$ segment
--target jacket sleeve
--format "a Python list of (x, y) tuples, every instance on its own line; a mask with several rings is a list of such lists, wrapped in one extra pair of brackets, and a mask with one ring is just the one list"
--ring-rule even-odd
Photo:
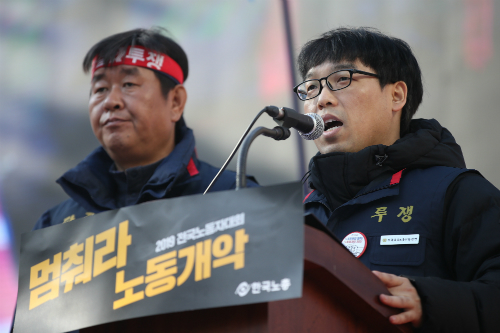
[(50, 210), (48, 210), (41, 216), (35, 224), (33, 228), (33, 230), (37, 230), (51, 226), (51, 217)]
[(444, 233), (443, 246), (446, 265), (453, 276), (453, 281), (432, 277), (416, 277), (411, 279), (421, 298), (424, 317), (422, 326), (418, 332), (465, 332), (469, 333), (480, 332), (487, 333), (500, 331), (500, 191), (480, 175), (476, 173), (465, 173), (458, 177), (448, 188), (445, 203)]

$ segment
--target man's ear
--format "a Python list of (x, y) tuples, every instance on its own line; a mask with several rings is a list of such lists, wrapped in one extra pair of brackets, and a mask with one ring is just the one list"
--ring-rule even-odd
[(177, 122), (182, 116), (187, 99), (187, 92), (185, 88), (181, 83), (172, 88), (169, 93), (169, 101), (171, 104), (171, 114), (172, 118), (170, 119), (174, 122)]
[(407, 87), (406, 83), (402, 81), (399, 81), (394, 84), (392, 92), (392, 111), (396, 112), (401, 111), (405, 104), (406, 104), (407, 96)]

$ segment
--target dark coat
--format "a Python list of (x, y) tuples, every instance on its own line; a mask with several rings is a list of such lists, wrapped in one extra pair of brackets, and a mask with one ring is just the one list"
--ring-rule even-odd
[[(411, 124), (410, 133), (388, 147), (382, 145), (368, 147), (357, 153), (333, 153), (315, 156), (310, 163), (310, 184), (315, 190), (305, 200), (306, 211), (314, 214), (321, 220), (341, 239), (350, 232), (358, 231), (371, 233), (373, 243), (370, 252), (360, 258), (369, 268), (396, 274), (408, 275), (420, 295), (424, 314), (421, 332), (498, 332), (500, 325), (500, 233), (500, 192), (477, 172), (457, 169), (465, 166), (461, 151), (450, 133), (434, 120), (414, 120)], [(417, 224), (399, 223), (394, 234), (416, 233), (423, 234), (427, 230), (431, 230), (432, 246), (420, 246), (420, 252), (415, 248), (403, 256), (395, 255), (396, 251), (413, 245), (403, 245), (399, 248), (378, 246), (381, 234), (392, 234), (386, 229), (376, 236), (374, 229), (381, 225), (371, 219), (373, 207), (378, 206), (406, 207), (413, 198), (426, 202), (425, 216)], [(403, 169), (402, 178), (394, 183), (394, 175)], [(434, 195), (433, 200), (424, 200), (426, 195)], [(377, 253), (378, 249), (388, 252), (382, 256)], [(421, 262), (418, 253), (424, 254)]]
[[(195, 148), (195, 140), (192, 130), (183, 125), (176, 128), (177, 142), (175, 148), (169, 155), (158, 163), (157, 167), (148, 174), (145, 182), (139, 184), (135, 192), (124, 193), (113, 178), (111, 172), (114, 162), (102, 147), (98, 148), (88, 156), (74, 168), (68, 171), (61, 177), (57, 181), (70, 198), (44, 213), (35, 225), (34, 229), (39, 229), (69, 221), (104, 211), (154, 200), (203, 193), (219, 170), (197, 158)], [(234, 189), (236, 181), (236, 173), (231, 171), (224, 171), (209, 192)], [(144, 174), (141, 174), (142, 167), (127, 170), (128, 183), (134, 184), (133, 177), (144, 178)], [(247, 187), (259, 186), (253, 177), (247, 177)]]

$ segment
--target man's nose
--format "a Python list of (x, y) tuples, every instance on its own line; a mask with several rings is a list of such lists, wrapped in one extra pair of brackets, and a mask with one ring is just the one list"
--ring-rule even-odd
[(123, 108), (124, 104), (123, 105), (122, 93), (120, 88), (116, 86), (115, 86), (111, 88), (110, 89), (108, 94), (106, 97), (104, 105), (105, 110), (113, 111), (114, 110), (119, 110)]
[(320, 83), (322, 87), (321, 91), (317, 98), (318, 98), (318, 109), (322, 109), (328, 106), (335, 106), (339, 103), (333, 91), (327, 86), (326, 79), (323, 79)]

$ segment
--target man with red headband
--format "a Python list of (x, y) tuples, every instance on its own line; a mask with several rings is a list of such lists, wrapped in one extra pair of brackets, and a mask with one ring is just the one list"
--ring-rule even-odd
[[(188, 62), (186, 54), (177, 43), (162, 34), (160, 29), (136, 29), (107, 37), (96, 44), (88, 51), (83, 63), (83, 70), (92, 74), (89, 107), (90, 122), (94, 133), (101, 145), (80, 163), (57, 180), (70, 199), (47, 211), (36, 224), (35, 230), (102, 212), (157, 199), (202, 193), (219, 170), (197, 159), (195, 151), (195, 142), (192, 130), (186, 127), (183, 116), (187, 95), (183, 84), (188, 75)], [(235, 172), (225, 171), (213, 186), (211, 191), (233, 189), (235, 185)], [(247, 186), (258, 186), (250, 178)]]

